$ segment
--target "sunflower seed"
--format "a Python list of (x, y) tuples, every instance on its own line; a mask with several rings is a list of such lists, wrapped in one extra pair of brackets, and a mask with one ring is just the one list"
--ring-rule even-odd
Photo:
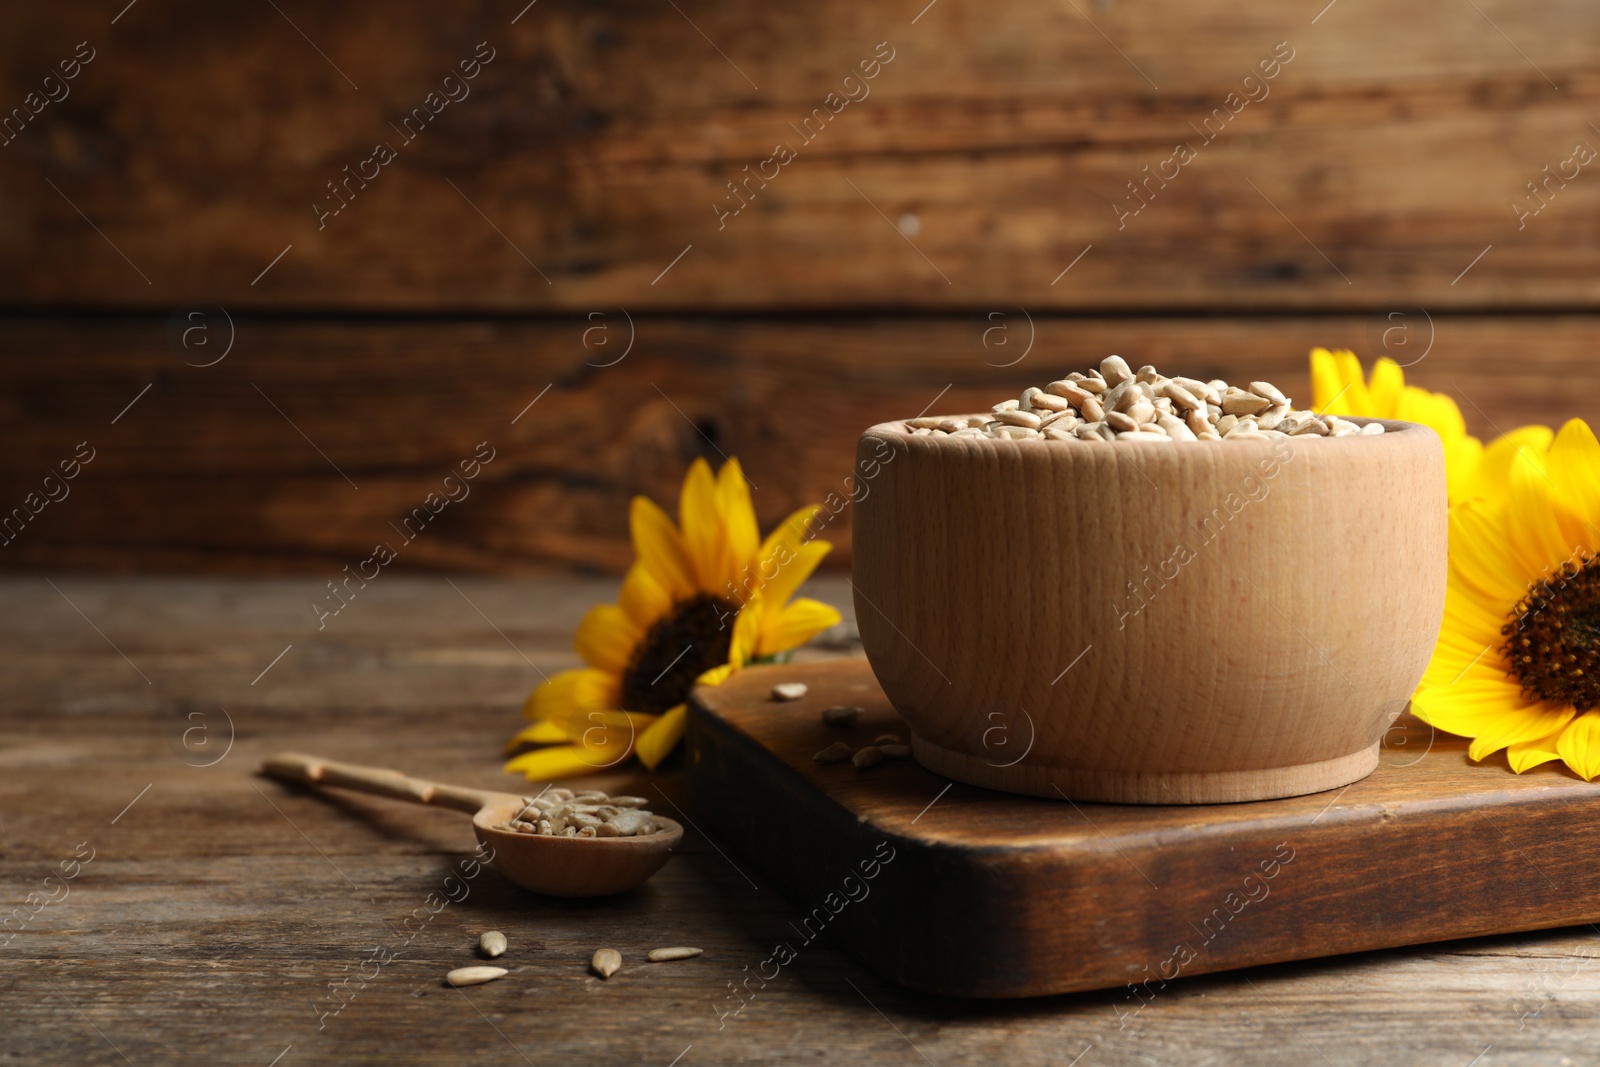
[(1163, 376), (1152, 364), (1141, 365), (1136, 373), (1121, 356), (1107, 356), (1096, 370), (1074, 371), (1041, 387), (1027, 387), (1018, 398), (995, 403), (990, 415), (920, 416), (902, 423), (912, 435), (981, 436), (996, 440), (1109, 441), (1125, 440), (1212, 441), (1239, 435), (1241, 440), (1266, 436), (1348, 436), (1383, 433), (1381, 429), (1361, 429), (1359, 424), (1292, 408), (1292, 401), (1270, 382), (1252, 381), (1243, 389), (1221, 380)]
[(898, 744), (903, 743), (902, 738), (895, 734), (882, 734), (877, 737), (872, 744), (880, 746), (886, 744)]
[(622, 967), (622, 957), (616, 949), (603, 948), (596, 951), (591, 959), (590, 966), (597, 975), (603, 979), (607, 979)]
[(1369, 422), (1361, 426), (1360, 435), (1373, 435), (1385, 433), (1385, 428), (1383, 424), (1378, 422)]
[(855, 706), (836, 705), (825, 709), (821, 714), (822, 721), (828, 725), (841, 726), (848, 726), (853, 725), (862, 713), (862, 708)]
[(996, 419), (1002, 424), (1033, 429), (1038, 429), (1041, 423), (1040, 417), (1031, 411), (1015, 410), (1005, 410), (996, 413)]
[(1128, 364), (1120, 356), (1112, 355), (1102, 360), (1099, 369), (1102, 376), (1108, 384), (1113, 386), (1133, 379), (1134, 375)]
[(692, 947), (669, 947), (650, 950), (647, 954), (647, 959), (651, 962), (660, 962), (691, 958), (702, 954), (703, 949)]
[(1287, 407), (1289, 403), (1288, 398), (1275, 386), (1269, 382), (1255, 381), (1250, 383), (1248, 388), (1250, 392), (1269, 400), (1274, 404)]
[(866, 769), (877, 765), (883, 761), (884, 755), (881, 749), (875, 746), (865, 746), (854, 753), (850, 760), (858, 770)]
[(502, 932), (495, 930), (485, 932), (481, 935), (479, 945), (480, 949), (484, 955), (490, 958), (495, 958), (503, 954), (507, 949), (507, 939)]
[(490, 966), (470, 966), (452, 970), (445, 975), (445, 982), (451, 986), (458, 987), (482, 984), (502, 977), (510, 972), (503, 968)]
[(807, 694), (807, 686), (803, 683), (781, 683), (772, 687), (771, 694), (771, 699), (775, 701), (792, 701), (802, 699)]
[(851, 757), (851, 748), (847, 743), (840, 741), (832, 744), (814, 755), (814, 761), (823, 764), (831, 764), (843, 762)]

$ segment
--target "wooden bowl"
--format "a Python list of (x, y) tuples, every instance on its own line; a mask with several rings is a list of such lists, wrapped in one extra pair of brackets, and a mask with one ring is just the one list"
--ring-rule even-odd
[(1348, 785), (1376, 767), (1380, 742), (1424, 673), (1442, 618), (1447, 569), (1446, 483), (1441, 443), (1427, 427), (1386, 420), (1384, 435), (1205, 443), (1008, 441), (911, 435), (902, 421), (872, 426), (859, 441), (853, 552), (856, 615), (866, 654), (883, 689), (910, 727), (915, 757), (927, 768), (956, 780), (1015, 793), (1126, 803), (1211, 803), (1298, 795)]

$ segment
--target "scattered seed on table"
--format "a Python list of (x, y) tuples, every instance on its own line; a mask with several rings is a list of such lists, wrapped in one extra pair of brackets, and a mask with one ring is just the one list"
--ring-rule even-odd
[(488, 966), (470, 966), (451, 970), (445, 977), (446, 984), (457, 987), (481, 984), (503, 977), (509, 972), (504, 968)]
[(886, 733), (878, 736), (873, 743), (879, 746), (890, 744), (890, 745), (903, 743), (902, 738), (895, 734), (890, 734)]
[(703, 949), (692, 947), (668, 947), (655, 949), (648, 952), (647, 959), (652, 962), (660, 962), (690, 958), (702, 954)]
[(908, 758), (911, 753), (910, 747), (904, 744), (894, 743), (878, 745), (877, 747), (884, 757), (896, 759)]
[(591, 960), (591, 967), (597, 975), (603, 979), (607, 979), (622, 967), (622, 957), (616, 949), (603, 948), (596, 951)]
[(853, 726), (862, 713), (862, 708), (855, 706), (836, 705), (825, 709), (822, 713), (822, 721), (827, 724), (837, 726)]
[(853, 765), (860, 771), (877, 765), (883, 761), (885, 753), (877, 746), (865, 746), (856, 752), (851, 758)]
[(813, 755), (814, 761), (823, 764), (831, 764), (843, 762), (851, 757), (851, 748), (847, 743), (840, 741), (833, 744)]
[(495, 958), (503, 954), (507, 949), (507, 939), (503, 933), (496, 930), (484, 932), (480, 937), (479, 946), (484, 955), (490, 958)]
[(781, 683), (772, 687), (771, 694), (771, 699), (775, 701), (792, 701), (800, 699), (806, 695), (808, 688), (804, 683)]

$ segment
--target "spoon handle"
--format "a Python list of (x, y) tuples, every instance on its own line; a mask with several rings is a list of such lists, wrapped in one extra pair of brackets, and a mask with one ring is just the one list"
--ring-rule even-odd
[(336, 786), (426, 805), (440, 806), (474, 814), (490, 803), (507, 798), (507, 794), (436, 783), (408, 776), (396, 770), (345, 763), (298, 753), (280, 753), (265, 760), (261, 768), (264, 773), (282, 779), (313, 784)]

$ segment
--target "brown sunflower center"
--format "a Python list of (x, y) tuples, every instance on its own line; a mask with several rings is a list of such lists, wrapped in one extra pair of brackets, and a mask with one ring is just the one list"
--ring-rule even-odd
[(659, 714), (683, 702), (700, 673), (727, 662), (732, 638), (732, 625), (738, 606), (704, 592), (676, 604), (670, 613), (655, 623), (638, 646), (622, 678), (622, 706), (628, 710)]
[(1555, 575), (1532, 583), (1522, 600), (1515, 605), (1502, 632), (1506, 639), (1500, 649), (1527, 696), (1569, 704), (1581, 712), (1600, 704), (1600, 558), (1585, 554), (1580, 561), (1569, 560)]

